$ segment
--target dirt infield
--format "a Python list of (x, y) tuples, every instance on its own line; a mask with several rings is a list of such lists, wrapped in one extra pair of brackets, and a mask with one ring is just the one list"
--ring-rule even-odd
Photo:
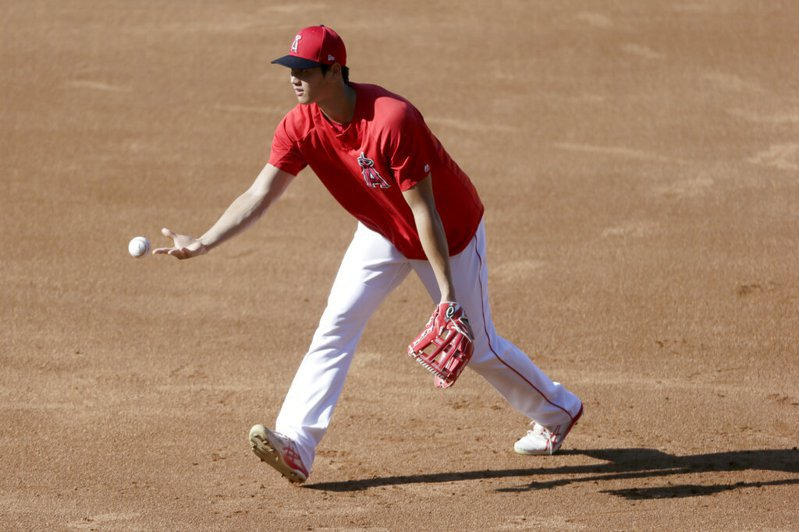
[[(7, 530), (359, 530), (366, 529), (799, 530), (799, 13), (796, 1), (654, 1), (258, 2), (2, 1), (0, 193), (0, 362), (0, 528)], [(372, 319), (309, 483), (294, 488), (251, 455), (246, 436), (253, 423), (271, 425), (324, 306), (328, 289), (355, 225), (307, 170), (259, 225), (205, 257), (183, 263), (166, 257), (129, 258), (127, 240), (142, 233), (161, 243), (161, 226), (198, 235), (248, 186), (266, 160), (274, 126), (294, 102), (285, 70), (268, 62), (284, 52), (296, 29), (317, 22), (335, 27), (347, 43), (353, 80), (380, 83), (412, 100), (475, 183), (486, 205), (492, 302), (498, 330), (528, 351), (545, 371), (584, 398), (587, 413), (556, 457), (522, 457), (511, 452), (526, 423), (471, 371), (450, 391), (435, 390), (427, 374), (404, 356), (405, 345), (432, 309), (419, 281), (408, 279)]]

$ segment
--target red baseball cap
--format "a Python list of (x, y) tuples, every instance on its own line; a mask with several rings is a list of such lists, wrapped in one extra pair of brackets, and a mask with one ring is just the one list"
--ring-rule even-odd
[(305, 27), (295, 36), (290, 48), (290, 54), (274, 60), (272, 64), (279, 64), (291, 68), (303, 69), (338, 63), (342, 66), (346, 66), (346, 50), (342, 38), (332, 29), (322, 25)]

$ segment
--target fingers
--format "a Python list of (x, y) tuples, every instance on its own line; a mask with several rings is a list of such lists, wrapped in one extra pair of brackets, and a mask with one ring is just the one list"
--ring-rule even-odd
[(176, 242), (177, 235), (172, 231), (165, 227), (160, 230), (163, 236), (171, 239), (175, 245), (171, 247), (164, 247), (156, 248), (152, 250), (152, 254), (155, 255), (165, 254), (168, 255), (175, 256), (180, 259), (185, 258), (181, 252), (181, 250), (176, 247)]
[(188, 258), (191, 256), (190, 252), (184, 248), (179, 249), (177, 248), (172, 248), (168, 254), (177, 258), (181, 260)]
[[(164, 254), (169, 254), (171, 250), (175, 249), (173, 245), (173, 247), (165, 247), (155, 248), (151, 251), (153, 255)], [(176, 237), (176, 234), (167, 228), (162, 228), (161, 231), (162, 235), (173, 240), (173, 244)]]
[(186, 248), (168, 247), (158, 248), (152, 250), (152, 254), (157, 255), (163, 254), (173, 256), (179, 259), (183, 259), (190, 258), (192, 255), (190, 251)]
[(182, 260), (191, 258), (195, 256), (207, 253), (208, 250), (202, 242), (189, 236), (177, 234), (167, 228), (162, 228), (161, 232), (163, 236), (169, 238), (173, 241), (171, 247), (161, 247), (153, 249), (152, 254), (157, 255), (164, 254), (172, 256)]

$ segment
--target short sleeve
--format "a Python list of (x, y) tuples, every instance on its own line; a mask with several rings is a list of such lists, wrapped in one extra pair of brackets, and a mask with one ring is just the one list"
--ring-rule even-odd
[(295, 176), (308, 165), (300, 151), (298, 142), (291, 133), (292, 128), (290, 124), (291, 114), (285, 116), (275, 130), (270, 152), (269, 163), (278, 168)]
[(400, 189), (404, 191), (411, 188), (430, 174), (432, 162), (431, 158), (433, 154), (432, 145), (432, 134), (426, 124), (420, 112), (411, 105), (407, 104), (402, 108), (402, 112), (396, 113), (391, 121), (386, 155)]

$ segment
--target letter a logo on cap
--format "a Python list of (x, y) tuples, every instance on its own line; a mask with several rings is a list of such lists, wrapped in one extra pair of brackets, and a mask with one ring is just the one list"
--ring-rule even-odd
[(337, 62), (342, 66), (346, 66), (346, 49), (340, 36), (331, 29), (321, 25), (304, 28), (295, 34), (290, 46), (289, 54), (274, 60), (272, 64), (279, 64), (291, 68), (307, 69), (317, 67), (321, 65), (331, 65)]

